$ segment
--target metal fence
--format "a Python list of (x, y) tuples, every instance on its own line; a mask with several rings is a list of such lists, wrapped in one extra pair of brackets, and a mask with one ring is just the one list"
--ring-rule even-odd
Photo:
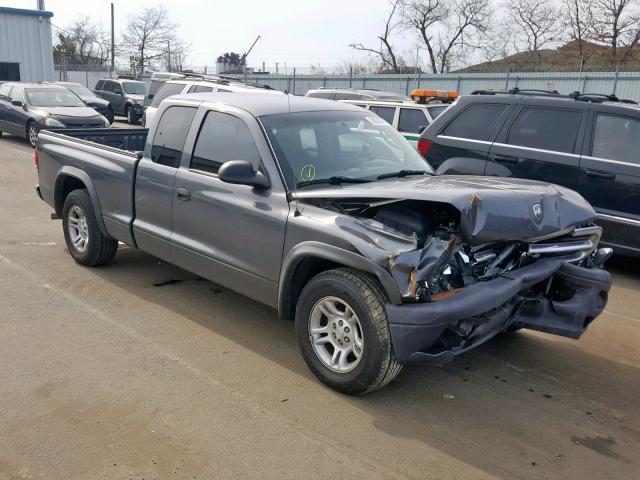
[(304, 95), (309, 89), (326, 88), (354, 88), (373, 89), (403, 94), (408, 94), (415, 88), (455, 90), (463, 94), (470, 94), (473, 90), (484, 89), (504, 90), (509, 88), (556, 90), (564, 94), (576, 91), (592, 93), (615, 94), (620, 97), (640, 101), (640, 72), (614, 71), (612, 72), (581, 72), (485, 73), (416, 74), (374, 75), (295, 75), (254, 74), (245, 76), (235, 75), (238, 79), (243, 79), (261, 85), (268, 85), (275, 89), (288, 91), (293, 94)]
[(67, 81), (81, 84), (92, 90), (99, 79), (112, 77), (108, 69), (90, 69), (78, 70), (65, 68), (55, 65), (54, 78), (57, 81)]

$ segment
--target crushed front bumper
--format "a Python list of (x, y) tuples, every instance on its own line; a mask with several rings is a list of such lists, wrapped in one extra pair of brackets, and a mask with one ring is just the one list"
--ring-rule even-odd
[(508, 272), (495, 279), (475, 284), (446, 299), (430, 303), (387, 305), (387, 312), (394, 349), (399, 363), (427, 363), (439, 366), (450, 362), (454, 357), (479, 345), (511, 326), (523, 327), (577, 339), (586, 329), (590, 322), (602, 312), (606, 304), (611, 283), (611, 275), (603, 269), (579, 267), (560, 258), (541, 259), (531, 265)]

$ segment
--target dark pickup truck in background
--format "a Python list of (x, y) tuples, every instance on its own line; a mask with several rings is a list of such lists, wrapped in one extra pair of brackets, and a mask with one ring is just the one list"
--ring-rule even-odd
[(442, 365), (502, 332), (527, 328), (577, 339), (605, 307), (612, 279), (601, 267), (611, 251), (596, 248), (602, 230), (592, 222), (597, 214), (579, 194), (565, 188), (528, 180), (434, 175), (430, 166), (395, 129), (375, 115), (356, 106), (325, 100), (281, 95), (224, 93), (173, 96), (163, 101), (148, 130), (40, 132), (36, 154), (39, 182), (38, 193), (62, 220), (67, 250), (78, 263), (90, 266), (106, 265), (115, 257), (119, 240), (274, 308), (282, 318), (294, 319), (298, 344), (306, 364), (321, 381), (342, 392), (361, 395), (391, 382), (405, 363)]
[(485, 92), (461, 98), (430, 125), (422, 134), (418, 147), (429, 163), (441, 174), (462, 174), (525, 178), (562, 185), (578, 192), (592, 205), (598, 214), (597, 223), (605, 228), (601, 244), (614, 248), (616, 253), (640, 255), (640, 107), (633, 102), (619, 100), (614, 96), (576, 93), (565, 96), (554, 93), (515, 90), (508, 94)]

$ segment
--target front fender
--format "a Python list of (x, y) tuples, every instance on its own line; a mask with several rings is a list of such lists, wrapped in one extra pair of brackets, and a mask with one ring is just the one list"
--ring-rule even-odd
[(313, 241), (308, 241), (297, 244), (289, 251), (283, 261), (280, 275), (278, 299), (278, 311), (281, 317), (289, 308), (288, 301), (292, 286), (292, 279), (297, 268), (303, 260), (311, 258), (325, 260), (356, 269), (372, 274), (379, 280), (391, 303), (398, 304), (402, 303), (402, 298), (399, 290), (391, 275), (381, 266), (358, 254), (332, 245)]
[(62, 213), (64, 202), (64, 191), (63, 187), (65, 179), (72, 178), (77, 180), (83, 183), (90, 197), (99, 227), (101, 231), (105, 236), (109, 237), (108, 233), (103, 221), (101, 206), (98, 195), (91, 179), (86, 172), (72, 166), (64, 166), (57, 172), (54, 190), (54, 196), (55, 212), (58, 217), (62, 218)]

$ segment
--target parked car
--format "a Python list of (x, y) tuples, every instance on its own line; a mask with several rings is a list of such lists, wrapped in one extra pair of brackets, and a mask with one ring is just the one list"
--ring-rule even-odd
[(323, 88), (310, 90), (304, 95), (308, 97), (319, 98), (334, 100), (392, 100), (399, 101), (410, 100), (409, 96), (394, 93), (381, 91), (370, 89), (333, 88)]
[[(399, 131), (412, 145), (416, 147), (422, 131), (437, 117), (450, 106), (451, 101), (458, 97), (457, 92), (444, 92), (444, 95), (438, 95), (437, 91), (415, 90), (412, 94), (412, 101), (368, 100), (341, 100), (342, 102), (354, 104), (373, 112), (382, 118)], [(427, 96), (435, 100), (429, 102), (425, 101)]]
[(45, 129), (76, 128), (96, 128), (109, 127), (110, 123), (105, 117), (92, 108), (87, 106), (78, 96), (63, 86), (40, 83), (25, 83), (7, 82), (0, 85), (0, 136), (5, 132), (26, 138), (32, 146), (36, 146), (36, 139), (40, 130)]
[(155, 94), (162, 85), (169, 80), (182, 79), (187, 77), (183, 74), (170, 72), (153, 72), (149, 78), (149, 85), (146, 92), (143, 104), (144, 108), (150, 106), (155, 95)]
[(140, 120), (144, 112), (143, 104), (147, 86), (144, 82), (132, 80), (112, 79), (104, 79), (98, 81), (93, 91), (95, 94), (111, 103), (114, 114), (127, 117), (128, 124), (137, 124)]
[(161, 102), (169, 96), (178, 94), (195, 93), (225, 92), (260, 93), (283, 95), (283, 92), (263, 87), (250, 86), (239, 82), (231, 82), (227, 80), (205, 80), (198, 78), (185, 77), (184, 79), (166, 81), (156, 92), (151, 103), (145, 110), (142, 120), (142, 125), (145, 126), (149, 123), (155, 114)]
[[(69, 254), (83, 266), (107, 265), (115, 257), (119, 240), (277, 309), (282, 318), (295, 319), (297, 340), (307, 366), (322, 381), (343, 393), (360, 394), (385, 386), (408, 363), (443, 364), (501, 332), (524, 327), (577, 339), (605, 307), (611, 278), (600, 266), (611, 252), (595, 248), (601, 229), (591, 223), (596, 213), (580, 195), (568, 189), (528, 180), (433, 176), (429, 164), (391, 126), (373, 114), (351, 105), (309, 98), (279, 95), (209, 93), (175, 96), (164, 100), (149, 127), (144, 153), (114, 149), (56, 132), (43, 132), (37, 141), (38, 192), (61, 220)], [(118, 132), (119, 136), (140, 135), (140, 130)]]
[(509, 94), (488, 93), (463, 97), (424, 131), (418, 147), (439, 173), (484, 175), (526, 178), (559, 184), (577, 191), (585, 197), (598, 213), (597, 223), (604, 227), (603, 244), (625, 254), (640, 255), (640, 106), (620, 100), (613, 96), (575, 93), (569, 96), (540, 92), (513, 91)]
[(68, 82), (51, 82), (49, 83), (60, 85), (67, 88), (80, 97), (83, 102), (88, 106), (92, 108), (108, 119), (111, 124), (114, 120), (114, 113), (110, 102), (99, 97), (86, 87), (78, 83)]

